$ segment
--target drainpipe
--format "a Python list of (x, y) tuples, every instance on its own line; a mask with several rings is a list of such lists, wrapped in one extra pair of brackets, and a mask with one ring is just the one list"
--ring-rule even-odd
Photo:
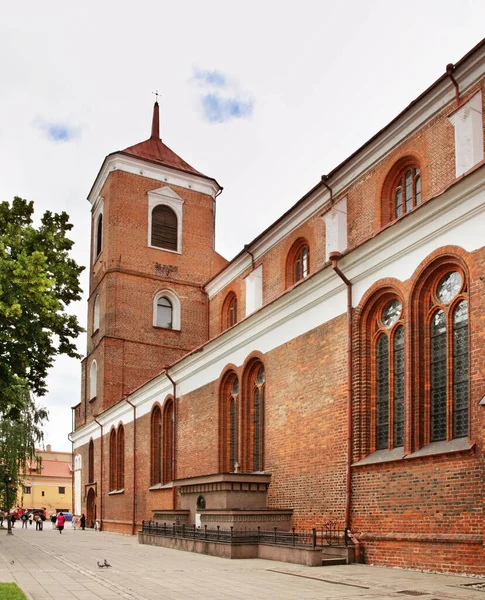
[(245, 244), (243, 249), (246, 252), (250, 255), (251, 259), (252, 270), (254, 270), (255, 261), (253, 253), (249, 250), (249, 245), (247, 244)]
[[(74, 510), (74, 454), (74, 443), (71, 437), (72, 432), (66, 435), (71, 444), (71, 514), (75, 515)], [(70, 409), (72, 410), (72, 431), (74, 431), (74, 409)]]
[[(176, 478), (176, 434), (177, 412), (177, 404), (176, 387), (176, 383), (168, 372), (169, 366), (164, 367), (164, 372), (166, 376), (172, 384), (173, 388), (174, 416), (173, 426), (172, 445), (172, 470), (173, 482)], [(173, 509), (175, 509), (175, 486), (173, 486), (172, 500), (173, 504)]]
[(457, 108), (458, 107), (460, 102), (459, 95), (459, 87), (457, 82), (453, 74), (453, 73), (455, 69), (455, 64), (451, 63), (446, 66), (446, 73), (452, 82), (455, 88), (456, 104)]
[(351, 523), (350, 511), (351, 501), (351, 472), (352, 450), (352, 406), (353, 394), (352, 387), (353, 373), (352, 336), (353, 332), (352, 321), (352, 284), (338, 267), (338, 261), (341, 257), (340, 252), (332, 252), (329, 256), (332, 263), (332, 267), (335, 272), (347, 286), (347, 322), (348, 326), (347, 339), (347, 403), (347, 446), (346, 469), (346, 493), (345, 516), (345, 529), (349, 531)]
[(100, 476), (100, 513), (99, 518), (101, 531), (103, 528), (103, 516), (102, 512), (103, 498), (103, 463), (104, 459), (103, 450), (103, 426), (97, 419), (97, 415), (93, 415), (94, 421), (100, 426), (101, 430), (101, 453)]
[(133, 409), (133, 415), (134, 419), (133, 424), (133, 488), (132, 511), (132, 535), (135, 535), (136, 527), (136, 476), (137, 464), (136, 460), (137, 450), (136, 444), (137, 440), (136, 433), (136, 407), (126, 396), (123, 398)]
[(224, 187), (220, 187), (218, 191), (216, 193), (213, 199), (213, 246), (212, 246), (214, 251), (215, 249), (216, 237), (216, 201), (218, 196), (222, 193)]
[(328, 190), (330, 194), (330, 203), (332, 206), (333, 202), (333, 192), (332, 188), (327, 184), (329, 177), (327, 174), (321, 176), (321, 181), (323, 184)]

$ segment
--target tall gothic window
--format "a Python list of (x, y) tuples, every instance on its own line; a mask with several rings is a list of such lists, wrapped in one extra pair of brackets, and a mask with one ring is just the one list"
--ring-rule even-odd
[(116, 453), (116, 489), (120, 490), (124, 489), (124, 478), (125, 456), (125, 447), (124, 428), (122, 424), (118, 428), (116, 439), (117, 444)]
[(429, 315), (429, 375), (430, 441), (448, 440), (453, 438), (464, 437), (468, 434), (468, 372), (468, 307), (464, 277), (461, 272), (454, 270), (443, 275), (431, 293)]
[(243, 380), (243, 399), (241, 428), (242, 428), (240, 439), (242, 443), (241, 453), (241, 466), (243, 471), (248, 472), (264, 470), (264, 432), (265, 378), (265, 370), (263, 364), (258, 360), (251, 362), (246, 370)]
[(163, 414), (163, 432), (162, 436), (163, 448), (162, 458), (163, 464), (162, 483), (167, 483), (174, 480), (174, 430), (175, 424), (174, 405), (173, 400), (167, 400), (164, 407)]
[(221, 472), (234, 472), (238, 461), (238, 408), (239, 382), (237, 377), (234, 373), (230, 373), (225, 377), (221, 387), (220, 410), (220, 430), (221, 434), (220, 453), (220, 468)]
[(308, 242), (304, 239), (300, 237), (293, 245), (287, 257), (286, 275), (287, 285), (290, 286), (306, 278), (310, 273), (310, 252)]
[(376, 330), (374, 351), (375, 357), (375, 381), (374, 385), (375, 393), (375, 449), (384, 449), (402, 446), (404, 442), (404, 327), (402, 323), (402, 306), (398, 299), (391, 299), (380, 309), (376, 322)]
[(109, 490), (112, 491), (117, 489), (117, 479), (116, 475), (117, 465), (117, 440), (116, 431), (113, 427), (110, 434), (109, 447)]
[(161, 411), (159, 406), (155, 406), (152, 412), (151, 419), (151, 485), (155, 485), (162, 482), (162, 418)]
[(177, 217), (175, 212), (169, 207), (165, 205), (156, 205), (152, 212), (151, 235), (151, 245), (160, 248), (175, 251), (178, 249), (177, 238)]
[(92, 439), (91, 439), (89, 443), (88, 456), (88, 483), (93, 483), (94, 481), (94, 443)]
[(103, 244), (103, 214), (101, 213), (98, 217), (96, 222), (95, 239), (95, 258), (98, 257), (102, 250)]

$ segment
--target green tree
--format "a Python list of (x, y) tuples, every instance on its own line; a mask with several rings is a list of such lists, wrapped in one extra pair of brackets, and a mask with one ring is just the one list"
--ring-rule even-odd
[(18, 402), (21, 408), (17, 419), (4, 418), (0, 422), (0, 505), (8, 510), (15, 504), (16, 496), (16, 490), (29, 470), (29, 464), (36, 463), (35, 449), (43, 440), (42, 422), (47, 418), (47, 411), (42, 407), (37, 407), (28, 389), (24, 387), (16, 392), (22, 396)]
[(34, 204), (16, 196), (11, 204), (7, 202), (0, 203), (0, 414), (17, 419), (22, 408), (21, 401), (26, 397), (22, 392), (26, 384), (38, 397), (46, 393), (46, 376), (57, 355), (63, 354), (80, 359), (73, 341), (83, 330), (80, 326), (76, 317), (67, 313), (66, 308), (70, 303), (81, 298), (79, 277), (84, 267), (80, 267), (68, 255), (74, 243), (66, 235), (73, 228), (66, 213), (55, 214), (49, 211), (45, 212), (38, 227), (33, 224)]

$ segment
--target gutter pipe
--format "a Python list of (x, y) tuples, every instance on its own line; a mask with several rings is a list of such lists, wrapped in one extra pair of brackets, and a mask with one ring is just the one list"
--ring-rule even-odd
[(458, 107), (460, 103), (459, 90), (459, 86), (453, 74), (454, 70), (455, 70), (455, 66), (453, 63), (449, 63), (446, 67), (446, 73), (452, 82), (455, 88), (456, 104), (457, 108)]
[(334, 271), (340, 277), (347, 287), (347, 353), (348, 357), (347, 361), (347, 445), (346, 468), (346, 492), (345, 515), (345, 529), (350, 531), (351, 521), (350, 509), (351, 505), (351, 472), (352, 450), (352, 410), (353, 392), (352, 388), (353, 374), (353, 361), (352, 342), (353, 326), (352, 322), (353, 318), (352, 299), (352, 284), (348, 278), (342, 273), (338, 266), (338, 261), (341, 257), (340, 252), (332, 252), (329, 256)]

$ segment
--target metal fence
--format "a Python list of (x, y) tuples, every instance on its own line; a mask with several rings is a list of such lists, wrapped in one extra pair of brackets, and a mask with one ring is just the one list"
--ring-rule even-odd
[(263, 530), (259, 527), (255, 529), (236, 529), (232, 527), (225, 529), (219, 526), (215, 529), (210, 529), (206, 526), (201, 527), (160, 523), (153, 521), (142, 521), (142, 533), (174, 538), (190, 539), (235, 544), (257, 544), (261, 543), (293, 547), (307, 547), (316, 548), (329, 546), (347, 546), (352, 544), (347, 530), (337, 526), (335, 522), (330, 522), (319, 528), (314, 528), (309, 531), (298, 531), (294, 528), (290, 531), (285, 531), (275, 528), (271, 530)]

